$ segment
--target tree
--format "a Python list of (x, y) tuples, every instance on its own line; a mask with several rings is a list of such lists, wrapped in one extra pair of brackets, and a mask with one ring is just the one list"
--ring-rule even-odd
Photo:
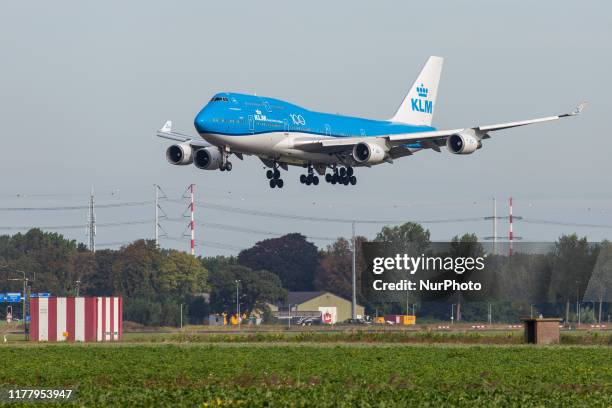
[(429, 230), (425, 230), (421, 225), (412, 222), (408, 222), (398, 226), (391, 227), (385, 226), (377, 235), (374, 241), (381, 242), (387, 242), (390, 246), (390, 250), (396, 253), (406, 253), (419, 254), (425, 251), (430, 246), (430, 234)]
[(211, 289), (210, 307), (215, 312), (236, 312), (236, 281), (239, 280), (239, 300), (241, 311), (250, 312), (257, 310), (261, 311), (266, 303), (275, 303), (286, 298), (286, 292), (282, 287), (279, 277), (275, 274), (264, 270), (254, 271), (242, 265), (226, 265), (211, 273), (209, 281)]
[(265, 270), (275, 273), (280, 279), (284, 288), (293, 291), (308, 291), (313, 289), (314, 277), (319, 264), (319, 254), (315, 245), (307, 241), (305, 237), (298, 233), (291, 233), (278, 238), (268, 239), (258, 242), (251, 248), (241, 251), (238, 256), (238, 263), (254, 270)]
[(35, 288), (42, 289), (59, 296), (66, 296), (72, 288), (73, 270), (72, 260), (76, 252), (76, 242), (72, 240), (67, 240), (61, 234), (45, 232), (35, 228), (24, 234), (16, 234), (0, 241), (0, 256), (4, 258), (7, 264), (5, 272), (9, 278), (21, 275), (18, 270), (25, 271), (31, 280), (36, 274)]
[(198, 293), (208, 289), (206, 282), (209, 274), (198, 259), (186, 253), (175, 250), (168, 250), (161, 253), (164, 255), (161, 259), (159, 268), (153, 275), (153, 284), (158, 294), (164, 297), (174, 297), (176, 298)]
[(589, 245), (586, 237), (580, 238), (575, 234), (570, 235), (563, 235), (557, 241), (551, 259), (552, 264), (548, 297), (550, 302), (557, 303), (566, 302), (566, 308), (565, 312), (567, 321), (569, 317), (570, 305), (570, 301), (581, 301), (594, 267), (598, 252), (598, 248), (594, 248)]
[(484, 250), (482, 246), (478, 241), (476, 234), (470, 233), (465, 233), (461, 237), (457, 236), (453, 237), (450, 244), (450, 255), (453, 257), (471, 257), (475, 258), (480, 257), (484, 255)]
[(71, 280), (72, 288), (71, 295), (76, 295), (76, 282), (79, 281), (79, 296), (91, 289), (95, 290), (95, 286), (91, 286), (92, 277), (96, 276), (97, 272), (97, 264), (95, 258), (95, 254), (86, 250), (85, 252), (77, 252), (72, 259), (72, 266), (73, 272)]
[[(322, 253), (321, 261), (315, 279), (315, 288), (318, 290), (326, 290), (348, 299), (352, 299), (352, 254), (351, 243), (344, 238), (338, 238), (335, 242), (327, 247)], [(358, 236), (356, 239), (356, 246), (357, 250), (356, 255), (357, 293), (360, 287), (359, 280), (361, 273), (365, 267), (361, 252), (361, 244), (367, 240), (365, 237)]]
[(83, 277), (82, 282), (83, 293), (90, 296), (110, 296), (120, 293), (119, 289), (115, 287), (114, 282), (118, 280), (114, 279), (113, 264), (117, 259), (119, 251), (106, 249), (96, 251), (94, 258), (96, 264), (94, 274), (86, 277)]
[(131, 244), (121, 248), (117, 254), (117, 258), (113, 264), (112, 268), (115, 288), (124, 296), (128, 298), (137, 297), (145, 297), (152, 298), (155, 294), (155, 289), (152, 283), (155, 270), (159, 268), (161, 259), (160, 254), (153, 241), (138, 240)]
[(593, 272), (587, 286), (584, 297), (585, 301), (599, 302), (599, 309), (594, 317), (598, 323), (601, 323), (602, 317), (603, 302), (609, 303), (612, 302), (612, 243), (606, 240), (600, 243), (600, 247), (596, 262), (594, 266)]

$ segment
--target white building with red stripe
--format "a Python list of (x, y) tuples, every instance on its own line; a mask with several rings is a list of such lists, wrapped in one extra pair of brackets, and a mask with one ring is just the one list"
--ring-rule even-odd
[(30, 341), (81, 341), (85, 342), (102, 341), (116, 341), (122, 338), (123, 306), (121, 297), (55, 297), (43, 298), (30, 298)]

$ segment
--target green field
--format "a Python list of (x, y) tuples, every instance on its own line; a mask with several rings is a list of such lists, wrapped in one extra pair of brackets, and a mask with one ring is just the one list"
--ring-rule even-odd
[[(515, 345), (524, 343), (524, 335), (522, 331), (492, 330), (475, 332), (465, 331), (440, 332), (428, 331), (410, 331), (362, 330), (347, 329), (333, 332), (312, 330), (304, 331), (248, 332), (242, 333), (203, 333), (186, 331), (171, 333), (126, 333), (123, 338), (123, 342), (148, 343), (173, 342), (182, 343), (265, 343), (269, 342), (280, 343), (382, 343), (421, 344), (494, 344)], [(560, 341), (562, 345), (612, 345), (612, 331), (567, 331), (560, 334)]]
[(315, 407), (336, 406), (386, 407), (405, 406), (569, 406), (608, 407), (612, 405), (612, 348), (604, 346), (561, 346), (553, 347), (470, 345), (296, 344), (247, 343), (243, 344), (205, 344), (7, 345), (0, 347), (0, 390), (14, 387), (77, 388), (77, 398), (72, 404), (88, 406), (311, 406)]

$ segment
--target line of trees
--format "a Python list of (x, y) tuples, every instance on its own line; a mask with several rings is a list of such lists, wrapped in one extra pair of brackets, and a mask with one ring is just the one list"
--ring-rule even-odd
[[(30, 278), (33, 292), (49, 292), (56, 296), (75, 296), (78, 289), (80, 295), (91, 296), (119, 295), (124, 297), (125, 319), (148, 325), (178, 325), (181, 306), (185, 319), (192, 323), (202, 323), (210, 313), (234, 313), (236, 308), (236, 284), (240, 285), (240, 306), (242, 311), (256, 310), (265, 315), (267, 304), (284, 301), (288, 291), (326, 290), (348, 299), (351, 295), (352, 243), (341, 237), (321, 251), (301, 234), (293, 233), (277, 238), (266, 239), (239, 253), (237, 257), (194, 257), (184, 252), (158, 248), (153, 241), (139, 240), (117, 250), (100, 250), (92, 253), (82, 245), (59, 234), (33, 229), (24, 234), (0, 236), (0, 292), (21, 291), (20, 283), (6, 280), (12, 277), (19, 277), (24, 270)], [(576, 281), (586, 292), (593, 268), (610, 271), (612, 256), (603, 260), (600, 254), (602, 247), (610, 253), (610, 244), (588, 245), (586, 238), (568, 235), (558, 239), (554, 252), (543, 256), (517, 255), (515, 261), (525, 263), (524, 277), (500, 283), (517, 291), (536, 291), (542, 303), (550, 303), (561, 316), (569, 302), (576, 299)], [(430, 233), (419, 224), (407, 223), (402, 225), (382, 228), (373, 241), (389, 242), (398, 253), (407, 245), (426, 247), (430, 244)], [(358, 293), (358, 300), (371, 313), (405, 313), (405, 304), (377, 304), (369, 302)], [(449, 311), (448, 304), (420, 304), (419, 315), (430, 319), (448, 319)], [(508, 320), (516, 319), (529, 305), (496, 305), (496, 315)], [(462, 312), (465, 319), (486, 320), (486, 306), (465, 304)], [(479, 249), (479, 244), (474, 234), (466, 234), (453, 240), (463, 248)], [(534, 262), (546, 265), (547, 278), (528, 276)], [(365, 268), (360, 245), (368, 240), (360, 235), (356, 240), (358, 272)], [(610, 287), (608, 272), (601, 274), (600, 287)], [(0, 307), (0, 319), (5, 311)]]

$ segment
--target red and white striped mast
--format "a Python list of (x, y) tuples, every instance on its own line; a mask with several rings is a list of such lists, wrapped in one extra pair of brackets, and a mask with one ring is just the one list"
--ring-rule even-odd
[(191, 251), (191, 255), (195, 255), (195, 210), (194, 189), (195, 185), (191, 183), (189, 187), (190, 193), (190, 222), (191, 238), (190, 245)]

